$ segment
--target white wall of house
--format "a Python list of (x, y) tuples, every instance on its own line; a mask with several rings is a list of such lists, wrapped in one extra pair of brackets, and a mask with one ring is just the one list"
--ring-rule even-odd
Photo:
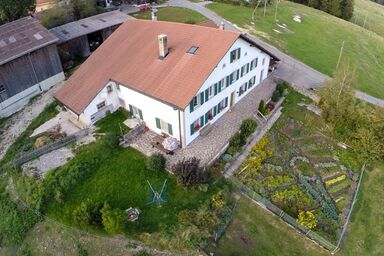
[[(216, 95), (211, 98), (202, 105), (196, 108), (191, 113), (188, 105), (184, 111), (185, 113), (184, 127), (185, 131), (185, 141), (187, 145), (199, 136), (200, 130), (191, 135), (191, 124), (217, 105), (224, 99), (228, 97), (228, 106), (206, 124), (213, 123), (219, 119), (222, 115), (230, 109), (231, 101), (231, 95), (234, 91), (234, 105), (252, 90), (256, 88), (259, 83), (267, 77), (270, 60), (270, 56), (244, 40), (239, 38), (233, 45), (217, 66), (197, 93), (198, 99), (201, 92), (205, 92), (205, 90), (230, 74), (258, 57), (257, 65), (254, 69), (245, 75), (228, 87), (226, 87)], [(239, 97), (239, 88), (246, 82), (250, 80), (250, 79), (255, 76), (255, 84)], [(230, 62), (230, 54), (232, 50), (238, 49), (241, 48), (241, 55), (239, 59), (231, 63)]]
[(48, 90), (53, 86), (65, 80), (65, 76), (63, 72), (61, 72), (45, 80), (40, 82), (13, 96), (0, 103), (0, 117), (7, 117), (20, 110), (29, 102), (31, 98), (41, 93)]

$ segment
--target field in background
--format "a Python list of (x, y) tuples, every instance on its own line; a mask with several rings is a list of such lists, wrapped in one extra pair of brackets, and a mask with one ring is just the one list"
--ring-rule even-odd
[[(177, 22), (182, 23), (193, 24), (197, 24), (207, 20), (208, 19), (197, 12), (189, 9), (176, 7), (164, 7), (158, 9), (158, 20), (163, 21)], [(143, 19), (150, 20), (151, 18), (151, 11), (142, 11), (132, 14), (132, 16), (138, 19)]]
[(374, 32), (383, 37), (384, 37), (384, 6), (376, 3), (369, 0), (355, 0), (355, 4), (354, 15), (350, 21), (354, 23), (365, 28)]
[[(340, 49), (343, 41), (345, 41), (342, 61), (349, 61), (356, 70), (357, 80), (358, 82), (356, 88), (375, 97), (384, 98), (384, 78), (383, 74), (384, 66), (384, 38), (381, 37), (361, 27), (312, 8), (302, 5), (293, 3), (288, 1), (283, 1), (279, 6), (277, 14), (277, 22), (275, 22), (275, 5), (268, 7), (266, 11), (266, 15), (264, 18), (262, 9), (257, 10), (255, 16), (255, 25), (251, 24), (251, 20), (253, 9), (251, 8), (218, 3), (209, 4), (208, 8), (214, 11), (226, 19), (236, 24), (255, 36), (259, 37), (324, 74), (332, 75), (337, 65)], [(302, 23), (298, 23), (293, 20), (294, 15), (300, 15), (302, 18)]]

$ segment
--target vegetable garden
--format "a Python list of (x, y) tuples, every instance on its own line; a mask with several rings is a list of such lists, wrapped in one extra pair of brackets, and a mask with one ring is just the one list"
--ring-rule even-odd
[(336, 241), (340, 230), (348, 213), (359, 176), (343, 161), (341, 152), (347, 150), (340, 147), (337, 142), (314, 129), (305, 125), (299, 121), (287, 116), (282, 116), (271, 130), (253, 147), (251, 152), (235, 174), (240, 181), (254, 191), (270, 201), (298, 221), (298, 223), (314, 231), (330, 241)]

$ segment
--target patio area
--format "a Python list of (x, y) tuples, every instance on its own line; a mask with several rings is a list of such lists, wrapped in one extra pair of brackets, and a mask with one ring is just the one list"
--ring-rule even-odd
[[(200, 159), (202, 167), (208, 165), (222, 153), (228, 143), (229, 139), (239, 130), (242, 121), (247, 118), (251, 118), (255, 119), (255, 114), (258, 108), (260, 101), (269, 99), (271, 97), (276, 85), (275, 79), (273, 75), (271, 75), (256, 87), (238, 103), (237, 103), (232, 111), (228, 112), (213, 124), (210, 132), (204, 135), (201, 135), (185, 148), (176, 150), (173, 155), (166, 155), (167, 161), (167, 168), (171, 169), (172, 165), (185, 158), (195, 157)], [(149, 156), (154, 153), (162, 153), (162, 151), (152, 147), (151, 143), (157, 134), (149, 131), (135, 138), (130, 145), (132, 147)]]

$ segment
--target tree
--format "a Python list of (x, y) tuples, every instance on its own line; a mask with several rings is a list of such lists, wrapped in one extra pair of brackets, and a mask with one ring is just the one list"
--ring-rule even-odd
[(148, 158), (147, 163), (147, 169), (156, 172), (164, 171), (165, 169), (166, 160), (164, 156), (163, 155), (159, 153), (155, 153)]
[(354, 1), (352, 0), (340, 0), (340, 4), (341, 18), (346, 20), (350, 20), (352, 18), (354, 9)]
[(119, 233), (123, 231), (126, 225), (127, 221), (127, 217), (124, 211), (120, 209), (112, 209), (107, 202), (105, 202), (103, 208), (101, 209), (102, 217), (102, 223), (104, 227), (105, 231), (111, 234), (115, 234)]
[(72, 8), (73, 12), (73, 17), (74, 15), (75, 20), (83, 19), (83, 18), (91, 16), (97, 13), (96, 1), (94, 0), (71, 0), (70, 4)]
[(36, 3), (35, 0), (1, 0), (0, 3), (0, 24), (2, 24), (16, 20), (26, 16), (34, 12), (36, 7)]
[(88, 199), (84, 201), (77, 207), (75, 209), (73, 212), (74, 221), (79, 225), (83, 226), (88, 225), (100, 225), (101, 223), (101, 213), (100, 211), (102, 207), (102, 203), (97, 203), (92, 200)]
[(208, 172), (204, 170), (200, 167), (200, 160), (194, 157), (186, 160), (184, 159), (175, 164), (172, 169), (179, 182), (186, 186), (190, 186), (202, 184), (207, 183), (209, 179), (209, 172)]
[(373, 129), (365, 128), (360, 128), (356, 133), (354, 137), (353, 144), (353, 148), (359, 159), (360, 163), (375, 161), (380, 159), (384, 156), (383, 141), (380, 140)]

